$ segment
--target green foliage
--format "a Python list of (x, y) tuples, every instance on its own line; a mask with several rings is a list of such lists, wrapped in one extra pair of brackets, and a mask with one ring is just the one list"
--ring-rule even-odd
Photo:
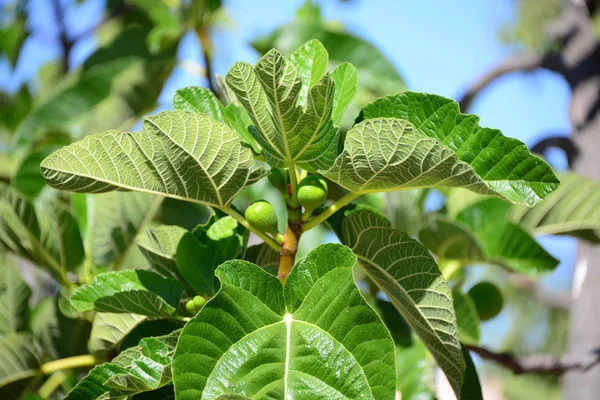
[[(393, 344), (388, 332), (373, 310), (364, 301), (354, 283), (351, 269), (356, 259), (349, 249), (339, 245), (323, 245), (298, 262), (284, 285), (276, 278), (264, 272), (258, 266), (242, 261), (232, 261), (224, 264), (215, 272), (221, 281), (221, 290), (182, 331), (173, 362), (173, 371), (176, 397), (180, 399), (197, 398), (217, 398), (224, 394), (255, 398), (282, 398), (302, 396), (306, 393), (320, 393), (328, 398), (359, 397), (394, 399), (394, 371)], [(348, 379), (340, 380), (335, 377), (341, 370)], [(236, 363), (236, 369), (229, 368), (232, 362)], [(216, 341), (224, 345), (216, 348)]]
[[(78, 78), (50, 92), (18, 126), (15, 142), (25, 154), (12, 185), (0, 184), (0, 250), (46, 268), (61, 285), (61, 295), (38, 303), (29, 324), (31, 291), (15, 267), (5, 268), (0, 293), (0, 338), (17, 351), (18, 361), (0, 373), (0, 380), (17, 393), (54, 372), (86, 367), (92, 370), (68, 393), (66, 399), (187, 398), (315, 398), (394, 398), (398, 388), (404, 397), (430, 396), (428, 353), (447, 376), (458, 399), (482, 399), (477, 373), (465, 345), (480, 341), (480, 321), (499, 311), (480, 307), (493, 297), (492, 288), (463, 294), (458, 269), (473, 263), (494, 263), (531, 276), (552, 270), (558, 263), (531, 236), (538, 231), (597, 232), (595, 187), (560, 194), (559, 181), (545, 162), (529, 153), (524, 144), (493, 129), (479, 127), (477, 117), (460, 114), (456, 102), (434, 95), (406, 92), (377, 99), (364, 107), (354, 125), (341, 131), (357, 115), (344, 112), (371, 97), (403, 89), (399, 74), (372, 45), (325, 24), (311, 2), (302, 7), (295, 22), (266, 39), (281, 49), (268, 49), (255, 65), (236, 62), (224, 79), (217, 79), (220, 97), (207, 88), (186, 87), (174, 94), (173, 109), (144, 118), (140, 132), (120, 132), (112, 122), (99, 123), (108, 104), (131, 104), (133, 87), (126, 82), (143, 70), (139, 83), (159, 74), (149, 61), (170, 52), (188, 27), (203, 35), (206, 20), (198, 6), (135, 1), (131, 5), (143, 16), (142, 31), (130, 61), (112, 41), (87, 60)], [(84, 137), (62, 148), (36, 149), (50, 127), (71, 133), (86, 118), (109, 131)], [(466, 188), (473, 196), (456, 201), (448, 197), (445, 211), (423, 218), (423, 203), (430, 188)], [(416, 189), (389, 220), (377, 209), (349, 204), (360, 196), (372, 204), (385, 203), (372, 193)], [(299, 242), (306, 243), (304, 234), (325, 221), (345, 244), (321, 244), (300, 259)], [(263, 201), (252, 184), (266, 176), (282, 196), (279, 203)], [(78, 97), (87, 93), (72, 111), (57, 103)], [(44, 188), (34, 167), (44, 154), (40, 172), (46, 183), (62, 192)], [(72, 331), (74, 351), (57, 346)], [(287, 215), (285, 236), (278, 233), (278, 216)], [(202, 204), (202, 210), (183, 208), (183, 201)], [(14, 355), (0, 353), (0, 368)], [(419, 232), (420, 243), (403, 232)], [(586, 212), (572, 211), (585, 201)], [(109, 87), (122, 82), (117, 94)], [(368, 304), (375, 304), (383, 320)], [(69, 389), (65, 383), (56, 393)]]

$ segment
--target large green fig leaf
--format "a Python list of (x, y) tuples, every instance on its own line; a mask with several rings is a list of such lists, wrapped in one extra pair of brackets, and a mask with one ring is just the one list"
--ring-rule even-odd
[(310, 87), (318, 83), (327, 71), (328, 63), (328, 55), (327, 50), (323, 47), (322, 43), (316, 40), (311, 40), (298, 47), (289, 57), (289, 61), (293, 64), (300, 77), (302, 84), (298, 97), (297, 104), (306, 105), (308, 94)]
[(371, 211), (363, 209), (350, 213), (344, 219), (342, 223), (343, 240), (346, 245), (350, 246), (358, 258), (360, 264), (368, 275), (386, 295), (399, 311), (402, 316), (427, 347), (447, 377), (458, 397), (464, 388), (466, 365), (459, 340), (457, 323), (450, 290), (438, 267), (426, 248), (403, 233), (391, 228), (388, 221)]
[(0, 183), (0, 243), (6, 250), (18, 255), (46, 268), (53, 276), (63, 284), (69, 285), (66, 276), (66, 271), (76, 269), (81, 263), (85, 256), (80, 232), (76, 221), (66, 205), (53, 198), (42, 198), (34, 205), (10, 186)]
[(242, 147), (238, 134), (226, 125), (201, 114), (178, 111), (172, 111), (145, 118), (142, 131), (137, 133), (125, 133), (111, 131), (87, 137), (55, 152), (43, 161), (41, 165), (43, 176), (50, 185), (60, 189), (86, 193), (100, 193), (115, 190), (131, 190), (159, 194), (175, 198), (212, 205), (221, 208), (227, 207), (240, 190), (264, 175), (265, 169), (255, 169), (251, 150)]
[(483, 194), (494, 194), (468, 164), (461, 162), (453, 151), (442, 145), (436, 140), (423, 135), (409, 122), (395, 118), (373, 118), (361, 122), (348, 131), (345, 140), (344, 149), (330, 169), (321, 171), (323, 175), (350, 191), (358, 194), (440, 186), (465, 187)]
[(81, 311), (95, 310), (99, 312), (118, 313), (132, 313), (156, 317), (168, 317), (175, 314), (184, 290), (183, 286), (175, 280), (164, 278), (157, 274), (149, 271), (129, 269), (117, 272), (109, 272), (97, 275), (91, 283), (80, 287), (71, 295), (71, 303), (76, 310)]
[(86, 237), (90, 244), (91, 254), (96, 265), (109, 265), (113, 263), (117, 265), (121, 264), (127, 252), (135, 242), (135, 238), (147, 222), (151, 219), (163, 198), (144, 193), (132, 193), (115, 191), (87, 197), (88, 206), (90, 210)]
[(5, 264), (0, 269), (0, 334), (5, 335), (26, 330), (29, 316), (29, 300), (32, 292), (30, 288), (23, 279), (20, 271), (15, 265)]
[(217, 269), (216, 273), (221, 282), (221, 290), (183, 329), (178, 343), (173, 362), (175, 392), (178, 399), (251, 398), (255, 399), (280, 398), (308, 399), (317, 396), (330, 399), (363, 398), (393, 399), (395, 384), (393, 343), (389, 333), (379, 318), (362, 297), (353, 280), (352, 269), (356, 259), (347, 247), (328, 243), (319, 247), (297, 263), (283, 286), (277, 278), (251, 263), (238, 260), (227, 262)]
[[(334, 80), (327, 74), (308, 88), (310, 82), (303, 82), (302, 78), (313, 80), (313, 75), (304, 71), (308, 64), (307, 56), (297, 54), (295, 60), (303, 70), (299, 72), (293, 62), (286, 60), (278, 50), (272, 50), (259, 60), (255, 67), (247, 63), (237, 62), (226, 76), (226, 81), (255, 123), (249, 129), (262, 148), (268, 162), (273, 166), (280, 167), (295, 164), (307, 170), (312, 171), (330, 167), (337, 153), (338, 130), (333, 124), (332, 116), (335, 88)], [(303, 49), (319, 47), (315, 44), (308, 43), (298, 52), (306, 53)], [(302, 97), (303, 87), (307, 90), (306, 105)], [(314, 78), (321, 73), (322, 68), (318, 67)], [(319, 57), (326, 57), (321, 48)]]
[[(418, 157), (404, 166), (408, 169), (431, 176), (432, 171), (437, 169), (437, 175), (428, 185), (456, 186), (458, 176), (468, 181), (461, 186), (482, 194), (497, 194), (512, 202), (533, 206), (557, 188), (559, 183), (550, 166), (541, 159), (530, 154), (525, 144), (518, 140), (506, 137), (498, 130), (480, 127), (478, 116), (461, 114), (457, 102), (439, 96), (420, 93), (405, 92), (379, 99), (366, 106), (361, 113), (361, 118), (367, 120), (392, 117), (409, 121), (414, 127), (414, 133), (434, 141), (419, 141), (419, 147), (414, 150)], [(385, 154), (398, 147), (394, 154), (400, 153), (407, 157), (414, 156), (405, 150), (404, 140), (395, 138), (386, 130), (384, 134), (367, 133), (371, 139), (365, 143), (367, 149), (363, 159), (357, 159), (361, 168), (363, 164), (374, 165), (374, 169), (369, 176), (381, 170), (380, 164), (397, 163), (399, 159), (385, 158)], [(400, 173), (401, 179), (396, 185), (406, 187), (405, 177), (412, 178), (411, 172)], [(441, 150), (445, 155), (438, 162), (430, 163), (431, 158)], [(378, 147), (371, 144), (376, 137), (383, 144)], [(358, 139), (354, 137), (346, 142), (346, 148)], [(357, 153), (353, 158), (364, 153), (364, 148), (362, 153)], [(395, 136), (405, 136), (397, 132)], [(355, 153), (347, 150), (350, 156)], [(451, 174), (445, 177), (444, 172)], [(386, 176), (385, 181), (391, 180)]]
[(151, 391), (161, 388), (171, 382), (171, 365), (172, 357), (180, 331), (176, 331), (168, 335), (157, 337), (150, 337), (142, 339), (137, 347), (128, 349), (121, 353), (109, 363), (105, 363), (97, 366), (70, 391), (65, 400), (124, 399), (139, 393)]
[(528, 209), (524, 207), (514, 207), (511, 214), (511, 219), (530, 232), (535, 235), (549, 235), (570, 234), (596, 243), (600, 242), (600, 184), (593, 179), (574, 174), (561, 175), (561, 186), (545, 200), (532, 209)]

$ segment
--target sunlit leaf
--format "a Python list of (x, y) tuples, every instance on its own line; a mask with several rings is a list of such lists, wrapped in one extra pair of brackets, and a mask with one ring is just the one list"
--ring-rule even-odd
[(294, 163), (310, 171), (315, 171), (320, 168), (329, 168), (337, 152), (338, 131), (333, 125), (332, 117), (335, 83), (328, 74), (308, 89), (306, 108), (298, 103), (304, 83), (294, 64), (284, 58), (282, 54), (276, 50), (272, 50), (260, 59), (254, 67), (247, 63), (237, 62), (227, 74), (226, 81), (250, 115), (254, 123), (249, 129), (262, 148), (268, 162), (273, 166), (279, 167)]
[(254, 182), (266, 172), (262, 169), (255, 169), (251, 151), (242, 147), (237, 133), (223, 123), (217, 122), (204, 115), (179, 111), (161, 113), (151, 117), (146, 117), (142, 131), (137, 133), (123, 133), (112, 131), (90, 136), (55, 152), (43, 161), (41, 165), (43, 176), (50, 185), (60, 189), (88, 193), (100, 193), (115, 190), (132, 190), (158, 194), (223, 207), (227, 207), (242, 188)]
[(368, 275), (386, 295), (413, 330), (422, 340), (448, 378), (455, 392), (460, 395), (464, 383), (465, 362), (459, 341), (457, 323), (450, 290), (435, 262), (426, 249), (407, 235), (390, 227), (389, 222), (380, 216), (368, 210), (358, 210), (347, 215), (342, 224), (344, 243), (351, 247), (359, 262)]
[(221, 290), (183, 329), (173, 361), (175, 392), (178, 399), (208, 399), (245, 397), (254, 399), (300, 397), (318, 392), (324, 398), (363, 398), (394, 399), (394, 371), (393, 344), (388, 332), (376, 314), (367, 304), (354, 284), (351, 271), (356, 259), (347, 248), (339, 245), (322, 245), (297, 263), (283, 286), (279, 280), (253, 264), (238, 260), (225, 263), (216, 271), (221, 283)]
[(460, 342), (474, 344), (479, 343), (480, 337), (480, 324), (479, 317), (477, 313), (477, 310), (473, 301), (468, 295), (464, 294), (457, 290), (452, 290), (452, 296), (457, 320)]
[[(440, 163), (431, 167), (440, 168), (454, 177), (453, 182), (446, 182), (442, 186), (461, 186), (482, 194), (497, 194), (512, 202), (533, 206), (547, 196), (558, 187), (559, 182), (549, 165), (529, 152), (525, 144), (516, 139), (506, 137), (498, 130), (480, 127), (478, 116), (461, 114), (458, 105), (455, 101), (434, 95), (410, 92), (406, 92), (381, 98), (366, 106), (360, 116), (367, 120), (392, 117), (409, 121), (420, 135), (433, 140), (420, 142), (421, 151), (438, 149), (446, 154), (443, 158), (454, 160), (451, 164)], [(387, 146), (399, 146), (398, 151), (408, 156), (402, 149), (402, 140), (389, 140)], [(457, 174), (468, 175), (468, 180), (460, 185), (455, 184)], [(373, 164), (375, 160), (381, 163), (380, 157), (374, 158), (369, 155), (368, 160)], [(420, 157), (424, 163), (432, 156)], [(384, 140), (389, 136), (377, 135)], [(422, 172), (427, 172), (427, 168), (421, 167)], [(390, 150), (384, 147), (383, 153)], [(438, 179), (443, 178), (438, 172)]]
[(88, 344), (89, 350), (93, 354), (103, 356), (112, 353), (129, 334), (138, 326), (147, 320), (146, 316), (130, 313), (107, 313), (101, 312), (95, 314)]

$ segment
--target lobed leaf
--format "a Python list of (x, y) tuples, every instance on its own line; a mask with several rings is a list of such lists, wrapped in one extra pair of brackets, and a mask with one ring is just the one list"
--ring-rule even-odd
[(81, 311), (95, 310), (99, 312), (118, 313), (130, 313), (158, 317), (167, 317), (175, 314), (184, 289), (177, 281), (161, 277), (157, 274), (149, 271), (129, 269), (117, 272), (109, 272), (100, 274), (95, 277), (92, 283), (80, 287), (71, 295), (71, 303), (76, 310)]
[(395, 118), (372, 118), (359, 123), (347, 132), (343, 151), (329, 169), (318, 171), (347, 190), (359, 194), (439, 186), (464, 187), (483, 194), (494, 194), (492, 190), (488, 188), (482, 180), (468, 164), (460, 161), (454, 152), (434, 139), (424, 136), (409, 122)]
[(225, 262), (216, 273), (221, 282), (221, 291), (183, 328), (173, 361), (175, 394), (178, 399), (264, 398), (308, 398), (317, 393), (326, 398), (361, 398), (394, 399), (394, 349), (389, 333), (377, 315), (367, 304), (354, 284), (352, 270), (355, 260), (350, 250), (342, 246), (330, 244), (320, 246), (296, 265), (283, 286), (279, 280), (253, 264), (240, 260)]
[(145, 118), (142, 131), (137, 133), (123, 133), (112, 131), (87, 137), (55, 152), (41, 163), (42, 173), (48, 184), (60, 189), (86, 193), (99, 193), (116, 190), (131, 190), (159, 194), (170, 197), (213, 205), (220, 208), (227, 207), (242, 188), (254, 182), (265, 174), (265, 169), (255, 169), (251, 151), (242, 147), (237, 133), (223, 123), (215, 121), (206, 115), (177, 111), (172, 111)]
[(367, 120), (385, 117), (399, 118), (410, 122), (420, 134), (432, 139), (461, 162), (462, 167), (471, 170), (477, 184), (467, 185), (468, 189), (484, 194), (497, 194), (512, 202), (532, 206), (546, 197), (559, 186), (559, 181), (548, 164), (528, 151), (526, 145), (516, 139), (506, 137), (498, 130), (480, 127), (478, 116), (461, 114), (458, 105), (455, 101), (434, 95), (410, 92), (406, 92), (381, 98), (364, 107), (360, 118)]
[[(303, 70), (299, 72), (291, 61), (286, 60), (280, 52), (274, 49), (262, 57), (254, 67), (247, 63), (236, 63), (225, 77), (227, 83), (251, 117), (254, 123), (249, 129), (262, 148), (268, 163), (275, 167), (282, 167), (294, 163), (310, 172), (329, 167), (336, 156), (339, 133), (333, 122), (332, 118), (335, 84), (332, 78), (327, 74), (312, 86), (301, 78), (313, 80), (321, 73), (322, 67), (318, 66), (315, 73), (305, 71), (309, 62), (307, 58), (316, 57), (319, 65), (324, 54), (317, 43), (308, 43), (295, 54), (295, 60)], [(307, 90), (306, 105), (303, 99), (303, 90)]]
[(457, 323), (450, 290), (435, 262), (426, 249), (405, 234), (391, 228), (388, 221), (374, 212), (362, 209), (351, 213), (342, 221), (343, 241), (351, 247), (362, 267), (369, 276), (385, 294), (413, 330), (421, 339), (446, 375), (459, 399), (465, 383), (465, 373), (466, 365), (459, 340)]

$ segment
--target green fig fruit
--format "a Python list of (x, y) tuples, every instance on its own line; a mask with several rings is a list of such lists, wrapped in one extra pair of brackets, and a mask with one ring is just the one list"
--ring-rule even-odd
[(287, 189), (289, 182), (289, 175), (288, 170), (284, 169), (276, 168), (272, 168), (268, 177), (269, 182), (285, 196), (287, 195)]
[(245, 216), (248, 221), (257, 228), (267, 233), (276, 234), (278, 233), (278, 221), (277, 216), (273, 207), (270, 203), (264, 200), (259, 200), (250, 205), (246, 210)]
[(201, 296), (195, 296), (193, 299), (193, 303), (195, 308), (197, 311), (201, 310), (204, 305), (206, 304), (206, 300)]
[(490, 282), (482, 282), (473, 286), (468, 292), (469, 295), (472, 299), (475, 305), (480, 318), (483, 321), (491, 319), (498, 315), (501, 311), (503, 307), (503, 296), (498, 287)]
[(196, 314), (196, 312), (197, 312), (195, 307), (194, 302), (193, 300), (188, 300), (185, 305), (187, 311), (191, 314)]
[(311, 211), (322, 205), (327, 199), (328, 193), (328, 189), (326, 181), (318, 175), (309, 175), (300, 182), (298, 192), (298, 200), (301, 206), (305, 208), (306, 210)]

